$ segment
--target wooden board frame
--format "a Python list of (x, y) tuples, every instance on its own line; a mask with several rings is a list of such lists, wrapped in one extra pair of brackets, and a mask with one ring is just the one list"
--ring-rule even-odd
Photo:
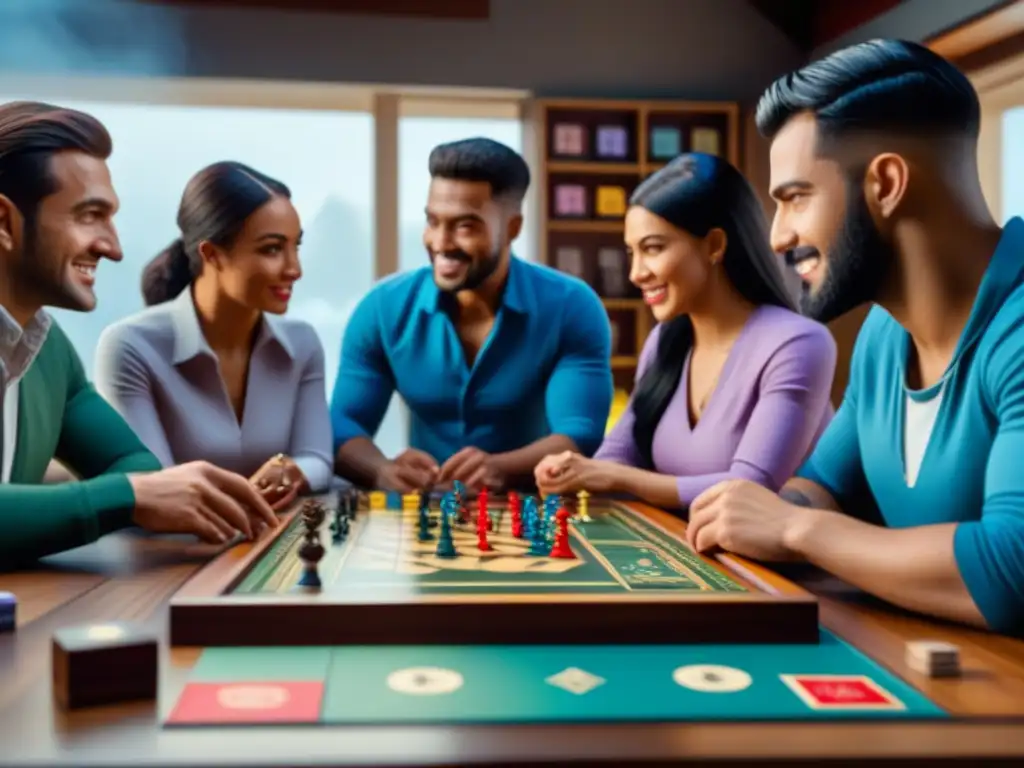
[[(170, 603), (170, 642), (172, 646), (228, 646), (390, 644), (816, 644), (819, 640), (819, 608), (816, 596), (757, 564), (727, 554), (704, 560), (725, 573), (750, 591), (741, 593), (522, 594), (403, 595), (383, 600), (325, 592), (284, 596), (243, 596), (230, 594), (284, 532), (295, 511), (284, 516), (283, 525), (262, 541), (235, 546), (218, 557), (183, 586)], [(591, 510), (610, 502), (626, 508), (684, 545), (685, 522), (645, 504), (615, 500), (606, 502), (592, 497)]]

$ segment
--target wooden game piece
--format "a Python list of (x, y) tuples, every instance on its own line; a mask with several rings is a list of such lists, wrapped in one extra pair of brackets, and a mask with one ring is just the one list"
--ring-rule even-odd
[(458, 557), (458, 553), (454, 545), (451, 527), (451, 521), (457, 512), (455, 508), (456, 503), (453, 496), (447, 496), (442, 500), (441, 507), (441, 524), (437, 547), (435, 551), (435, 556), (448, 559)]
[(320, 540), (319, 528), (326, 516), (326, 508), (314, 499), (305, 503), (301, 512), (303, 523), (305, 527), (304, 540), (300, 546), (298, 554), (303, 563), (303, 574), (298, 582), (299, 586), (320, 588), (322, 584), (318, 571), (318, 564), (325, 554), (325, 550)]
[(429, 513), (429, 496), (421, 494), (419, 497), (418, 522), (418, 541), (423, 542), (434, 540), (434, 535), (430, 532), (431, 525), (431, 521)]
[(158, 643), (156, 637), (140, 628), (128, 624), (114, 623), (61, 629), (54, 633), (52, 641), (52, 670), (54, 695), (59, 705), (67, 710), (139, 700), (156, 699), (158, 680)]
[(385, 509), (387, 502), (387, 493), (380, 491), (374, 491), (369, 493), (369, 505), (372, 510)]
[(17, 598), (12, 592), (0, 591), (0, 633), (10, 632), (14, 631), (16, 627), (17, 605)]
[(568, 524), (570, 514), (563, 506), (555, 515), (557, 530), (549, 557), (563, 559), (574, 559), (575, 555), (571, 548), (569, 541)]
[(911, 641), (906, 644), (905, 662), (912, 670), (931, 677), (954, 677), (961, 675), (959, 648), (955, 645), (946, 642), (936, 641)]
[(577, 511), (581, 522), (589, 522), (593, 519), (589, 515), (588, 509), (589, 493), (584, 490), (580, 490), (577, 495)]

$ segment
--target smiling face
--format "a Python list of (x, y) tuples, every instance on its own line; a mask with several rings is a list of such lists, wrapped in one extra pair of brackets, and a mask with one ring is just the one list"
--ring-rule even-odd
[(91, 311), (97, 305), (94, 288), (98, 263), (103, 259), (118, 261), (123, 257), (112, 219), (119, 206), (106, 162), (79, 151), (67, 151), (54, 154), (49, 163), (49, 171), (57, 187), (54, 193), (42, 199), (34, 215), (27, 224), (21, 218), (21, 237), (14, 242), (21, 285), (42, 305), (77, 311)]
[(893, 246), (883, 238), (874, 221), (858, 179), (850, 179), (843, 171), (839, 163), (817, 153), (817, 127), (813, 116), (801, 115), (789, 121), (774, 138), (771, 148), (771, 193), (777, 204), (771, 232), (772, 246), (779, 253), (787, 252), (804, 282), (801, 305), (804, 314), (827, 323), (862, 304), (877, 299), (895, 261)]
[(208, 242), (200, 243), (199, 250), (205, 264), (215, 270), (221, 290), (242, 306), (275, 314), (282, 314), (287, 311), (294, 284), (302, 275), (299, 253), (302, 234), (300, 219), (291, 201), (284, 196), (275, 196), (249, 216), (240, 232), (229, 248), (220, 248)]
[(440, 290), (451, 293), (475, 290), (497, 271), (511, 242), (518, 234), (523, 219), (519, 214), (510, 215), (503, 204), (492, 197), (490, 185), (484, 182), (434, 178), (430, 185), (426, 210), (426, 224), (423, 237), (433, 268), (435, 282)]
[(625, 219), (625, 245), (631, 260), (630, 281), (643, 291), (644, 301), (650, 306), (657, 321), (662, 322), (693, 311), (694, 307), (699, 306), (706, 294), (714, 264), (721, 260), (725, 245), (724, 238), (719, 230), (713, 230), (706, 238), (698, 238), (674, 226), (664, 219), (639, 206), (633, 206), (627, 212)]

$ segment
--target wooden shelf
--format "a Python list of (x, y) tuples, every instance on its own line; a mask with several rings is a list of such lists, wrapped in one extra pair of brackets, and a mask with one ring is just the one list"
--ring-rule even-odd
[(580, 276), (598, 292), (609, 315), (613, 330), (612, 366), (617, 388), (632, 389), (639, 354), (654, 324), (653, 315), (628, 280), (629, 266), (623, 242), (623, 221), (628, 201), (635, 187), (677, 155), (691, 150), (720, 154), (739, 167), (739, 104), (714, 102), (541, 99), (530, 104), (532, 137), (542, 161), (537, 187), (541, 226), (540, 259), (546, 264)]

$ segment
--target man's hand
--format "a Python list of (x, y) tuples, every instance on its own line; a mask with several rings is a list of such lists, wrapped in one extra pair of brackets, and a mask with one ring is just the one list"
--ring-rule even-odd
[(373, 484), (375, 488), (403, 493), (411, 493), (433, 487), (438, 481), (439, 468), (435, 460), (425, 452), (410, 448), (394, 459), (382, 465), (378, 471)]
[(474, 447), (468, 447), (459, 451), (449, 458), (441, 468), (438, 482), (442, 484), (460, 481), (464, 484), (468, 493), (477, 493), (484, 487), (497, 490), (503, 488), (506, 481), (505, 475), (494, 456)]
[(696, 551), (701, 553), (719, 549), (757, 560), (770, 561), (784, 561), (796, 559), (797, 554), (792, 543), (809, 516), (816, 514), (815, 510), (802, 508), (788, 502), (763, 486), (747, 480), (731, 480), (714, 485), (691, 503), (686, 538)]
[(535, 468), (535, 478), (539, 491), (543, 494), (559, 494), (586, 491), (590, 493), (600, 493), (612, 491), (620, 465), (610, 462), (587, 458), (576, 452), (568, 451), (545, 457)]
[(159, 533), (190, 533), (209, 543), (225, 543), (241, 533), (249, 539), (257, 537), (264, 529), (276, 527), (279, 522), (270, 506), (245, 478), (204, 462), (193, 462), (152, 473), (128, 475), (135, 497), (134, 523), (147, 530)]
[(270, 459), (250, 478), (250, 482), (257, 490), (267, 503), (276, 511), (286, 508), (294, 501), (305, 484), (305, 478), (302, 472), (292, 459), (282, 454), (278, 454)]

